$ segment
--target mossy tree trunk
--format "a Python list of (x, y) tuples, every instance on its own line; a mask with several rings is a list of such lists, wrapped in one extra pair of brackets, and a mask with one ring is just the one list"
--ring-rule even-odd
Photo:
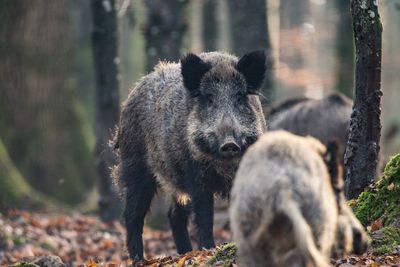
[(378, 161), (381, 126), (380, 116), (381, 112), (381, 67), (382, 45), (382, 28), (376, 0), (351, 0), (351, 10), (353, 21), (353, 28), (355, 40), (356, 52), (355, 87), (355, 96), (353, 110), (351, 117), (349, 136), (345, 154), (346, 178), (345, 187), (346, 197), (350, 199), (357, 197), (364, 189), (368, 185), (375, 180)]
[(99, 204), (99, 210), (100, 216), (103, 220), (108, 221), (119, 218), (122, 206), (119, 200), (116, 188), (112, 182), (109, 168), (115, 164), (112, 150), (107, 146), (113, 130), (118, 120), (119, 114), (119, 96), (118, 65), (119, 59), (117, 53), (118, 44), (117, 39), (118, 34), (117, 23), (116, 6), (114, 0), (91, 0), (92, 6), (93, 27), (92, 40), (95, 70), (96, 72), (96, 111), (96, 162), (98, 174), (98, 183), (100, 195)]
[[(66, 0), (50, 1), (16, 0), (2, 0), (0, 4), (0, 84), (0, 135), (11, 159), (20, 173), (34, 189), (61, 201), (71, 204), (77, 204), (85, 199), (86, 194), (94, 182), (94, 167), (90, 144), (91, 133), (84, 104), (79, 97), (74, 71), (76, 64), (74, 54), (73, 35), (72, 1)], [(85, 91), (81, 86), (79, 91)]]
[[(268, 29), (267, 12), (267, 0), (229, 0), (228, 3), (231, 25), (232, 43), (231, 47), (236, 55), (241, 56), (247, 52), (254, 50), (265, 50), (267, 54), (272, 55), (271, 50), (271, 43)], [(268, 60), (267, 64), (268, 66), (264, 85), (261, 92), (266, 97), (261, 99), (264, 105), (270, 103), (273, 97), (273, 78), (271, 69), (272, 65), (272, 57), (268, 56)]]
[(18, 206), (22, 198), (30, 194), (30, 188), (24, 180), (10, 159), (6, 149), (1, 140), (0, 141), (0, 186), (1, 190), (0, 197), (0, 208), (5, 207), (14, 206)]
[(17, 169), (9, 156), (8, 152), (1, 139), (0, 140), (0, 210), (10, 208), (29, 208), (42, 207), (52, 205), (49, 200), (33, 190), (30, 186), (24, 179), (20, 173)]

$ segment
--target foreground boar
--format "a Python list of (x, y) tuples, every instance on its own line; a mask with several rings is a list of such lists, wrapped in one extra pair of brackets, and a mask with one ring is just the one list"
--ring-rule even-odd
[(230, 219), (234, 239), (238, 247), (241, 259), (246, 266), (313, 266), (317, 267), (328, 266), (328, 258), (332, 253), (344, 254), (354, 251), (361, 254), (367, 247), (367, 238), (363, 229), (346, 204), (342, 188), (342, 178), (338, 168), (336, 157), (336, 149), (327, 152), (325, 146), (312, 137), (300, 137), (284, 131), (277, 131), (264, 134), (256, 144), (250, 147), (243, 158), (236, 176), (231, 196)]
[(342, 164), (345, 149), (353, 104), (351, 100), (342, 94), (334, 93), (320, 100), (310, 99), (306, 98), (290, 99), (271, 109), (268, 115), (268, 126), (269, 130), (285, 130), (301, 136), (305, 136), (309, 135), (316, 138), (325, 144), (332, 140), (336, 140), (339, 145), (339, 153)]
[(209, 248), (215, 246), (213, 236), (213, 198), (216, 193), (225, 196), (229, 193), (232, 181), (241, 157), (248, 146), (253, 143), (265, 130), (265, 122), (258, 94), (265, 72), (265, 55), (261, 50), (247, 54), (239, 59), (231, 55), (217, 52), (203, 53), (199, 55), (189, 54), (178, 63), (160, 63), (153, 72), (143, 78), (132, 91), (123, 106), (119, 126), (114, 143), (119, 162), (114, 171), (114, 175), (125, 187), (126, 206), (124, 215), (127, 231), (127, 243), (130, 257), (134, 259), (143, 259), (142, 233), (145, 216), (149, 209), (151, 201), (159, 186), (171, 197), (172, 202), (168, 215), (178, 253), (184, 253), (192, 249), (187, 228), (188, 216), (194, 211), (194, 220), (198, 233), (199, 248)]

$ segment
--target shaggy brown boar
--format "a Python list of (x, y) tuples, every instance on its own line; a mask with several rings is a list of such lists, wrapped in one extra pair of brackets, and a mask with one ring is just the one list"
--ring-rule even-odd
[(189, 54), (178, 63), (160, 63), (153, 72), (144, 77), (131, 92), (123, 106), (118, 129), (114, 143), (119, 162), (114, 171), (114, 175), (125, 187), (125, 197), (126, 205), (124, 214), (127, 231), (127, 244), (130, 256), (134, 259), (143, 259), (143, 251), (142, 234), (144, 219), (157, 188), (161, 188), (171, 197), (172, 201), (168, 215), (178, 253), (184, 253), (192, 249), (187, 228), (188, 218), (192, 210), (194, 214), (194, 223), (197, 229), (200, 248), (210, 248), (215, 246), (213, 236), (213, 206), (214, 194), (228, 195), (240, 159), (247, 147), (255, 141), (265, 130), (265, 122), (258, 94), (265, 72), (265, 55), (263, 51), (257, 51), (246, 54), (239, 59), (231, 55), (218, 52), (203, 53), (199, 55)]
[(342, 177), (338, 168), (336, 146), (327, 151), (325, 146), (314, 138), (297, 136), (285, 131), (267, 132), (252, 146), (248, 150), (241, 161), (235, 180), (231, 195), (230, 220), (234, 239), (238, 247), (241, 259), (246, 266), (310, 266), (319, 267), (328, 266), (328, 257), (333, 253), (344, 254), (353, 251), (360, 253), (366, 250), (368, 239), (362, 227), (346, 204), (342, 187)]

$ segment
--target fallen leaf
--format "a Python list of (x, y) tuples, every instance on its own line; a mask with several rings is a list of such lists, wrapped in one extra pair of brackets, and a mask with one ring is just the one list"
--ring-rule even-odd
[(183, 267), (187, 258), (186, 256), (185, 256), (181, 258), (178, 263), (178, 267)]
[(391, 191), (393, 190), (395, 186), (393, 182), (391, 184), (387, 186), (387, 188), (390, 192)]
[(371, 231), (373, 232), (378, 230), (382, 228), (383, 225), (382, 220), (383, 219), (378, 218), (380, 219), (375, 220), (371, 225)]
[(86, 267), (98, 267), (98, 264), (91, 259), (90, 259), (86, 262), (85, 266), (86, 264)]

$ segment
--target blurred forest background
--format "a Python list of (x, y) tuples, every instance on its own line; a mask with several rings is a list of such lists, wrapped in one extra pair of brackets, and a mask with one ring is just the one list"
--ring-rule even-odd
[[(0, 5), (0, 206), (28, 207), (44, 200), (86, 210), (95, 208), (98, 197), (95, 149), (96, 145), (96, 84), (92, 42), (93, 23), (90, 1), (68, 0), (1, 0)], [(334, 91), (339, 91), (352, 98), (354, 87), (354, 45), (348, 0), (339, 0), (117, 0), (113, 9), (111, 0), (105, 0), (101, 3), (115, 12), (117, 19), (118, 56), (113, 59), (119, 71), (118, 77), (119, 103), (126, 98), (130, 89), (140, 77), (151, 71), (159, 59), (175, 61), (188, 52), (224, 50), (239, 56), (250, 50), (263, 49), (269, 50), (273, 64), (263, 92), (265, 106), (290, 97), (301, 96), (320, 98)], [(382, 88), (383, 92), (383, 124), (382, 151), (386, 156), (400, 151), (399, 129), (400, 125), (400, 58), (397, 53), (400, 46), (400, 0), (378, 0), (383, 26)], [(108, 144), (101, 144), (105, 150)]]

